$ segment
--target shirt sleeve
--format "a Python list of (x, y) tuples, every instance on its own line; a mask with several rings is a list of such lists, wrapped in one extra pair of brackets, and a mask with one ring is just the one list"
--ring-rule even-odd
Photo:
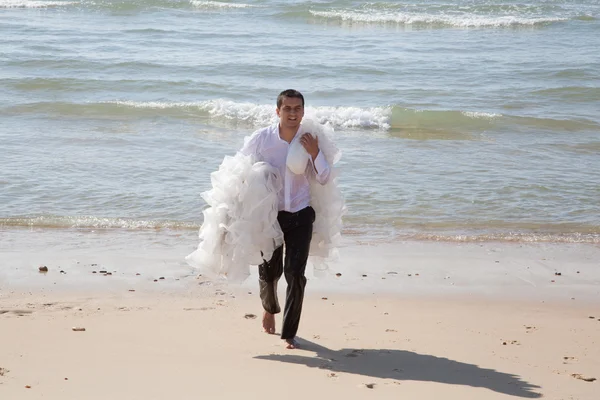
[(245, 137), (243, 146), (240, 150), (241, 153), (248, 156), (251, 155), (257, 157), (258, 155), (258, 151), (260, 134), (260, 130), (253, 133), (252, 135)]
[(310, 158), (313, 165), (313, 172), (314, 170), (316, 180), (322, 185), (324, 185), (328, 182), (330, 175), (330, 167), (328, 163), (321, 150), (319, 152), (313, 163), (312, 158)]

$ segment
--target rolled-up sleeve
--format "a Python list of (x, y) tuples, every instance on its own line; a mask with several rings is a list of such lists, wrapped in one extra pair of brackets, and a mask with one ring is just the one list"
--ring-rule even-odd
[[(313, 163), (313, 166), (315, 174), (316, 179), (322, 186), (328, 182), (330, 175), (330, 167), (327, 161), (320, 149), (319, 152)], [(312, 162), (312, 157), (311, 160)]]

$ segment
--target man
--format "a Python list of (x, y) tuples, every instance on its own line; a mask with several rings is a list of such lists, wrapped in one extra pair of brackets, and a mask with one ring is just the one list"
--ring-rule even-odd
[[(283, 273), (287, 283), (286, 296), (281, 336), (287, 349), (297, 348), (298, 344), (295, 338), (298, 331), (306, 283), (305, 270), (310, 248), (316, 211), (310, 206), (310, 180), (314, 179), (322, 185), (327, 184), (330, 174), (330, 166), (319, 148), (318, 137), (313, 137), (309, 132), (299, 136), (298, 132), (304, 115), (304, 97), (300, 92), (290, 89), (282, 92), (278, 95), (276, 112), (280, 123), (258, 130), (246, 140), (241, 153), (254, 156), (257, 161), (263, 161), (278, 169), (283, 180), (283, 188), (279, 195), (279, 204), (278, 221), (284, 234), (284, 244), (275, 250), (270, 260), (265, 260), (259, 267), (260, 297), (264, 311), (263, 318), (263, 330), (270, 334), (275, 334), (275, 314), (281, 312), (277, 295), (277, 283)], [(303, 174), (295, 174), (286, 165), (287, 155), (291, 145), (297, 139), (310, 156), (307, 167)]]

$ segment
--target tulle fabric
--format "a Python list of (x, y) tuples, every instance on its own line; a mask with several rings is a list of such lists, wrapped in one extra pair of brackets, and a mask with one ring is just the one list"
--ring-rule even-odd
[[(265, 162), (255, 162), (252, 156), (247, 156), (238, 152), (233, 156), (226, 156), (218, 170), (211, 174), (212, 189), (201, 194), (208, 206), (203, 212), (204, 220), (199, 232), (200, 242), (196, 250), (185, 258), (191, 266), (198, 268), (202, 274), (214, 277), (224, 277), (231, 282), (241, 282), (250, 275), (250, 267), (271, 258), (273, 251), (283, 244), (283, 234), (277, 220), (278, 208), (278, 194), (282, 188), (283, 180), (278, 170)], [(312, 262), (317, 276), (327, 272), (327, 261), (336, 259), (342, 226), (342, 217), (346, 210), (341, 192), (337, 184), (337, 171), (334, 165), (340, 160), (341, 153), (332, 140), (333, 129), (310, 120), (304, 120), (299, 133), (309, 132), (319, 137), (319, 146), (332, 169), (328, 184), (321, 185), (310, 174), (311, 204), (316, 214), (309, 258)], [(291, 148), (287, 155), (296, 154), (296, 160), (288, 159), (288, 168), (290, 162), (296, 162), (295, 166), (299, 171), (305, 158), (297, 148), (294, 154)]]

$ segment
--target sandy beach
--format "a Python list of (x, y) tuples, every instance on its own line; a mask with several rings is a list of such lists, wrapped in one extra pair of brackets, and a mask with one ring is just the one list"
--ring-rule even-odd
[[(315, 1), (239, 0), (0, 0), (0, 400), (335, 400), (370, 399), (419, 400), (600, 399), (600, 143), (600, 0)], [(286, 350), (279, 336), (263, 333), (257, 267), (250, 267), (248, 280), (235, 284), (194, 269), (185, 258), (198, 247), (201, 226), (210, 226), (210, 188), (227, 186), (221, 195), (243, 201), (245, 212), (236, 206), (215, 208), (230, 232), (255, 231), (253, 205), (266, 204), (262, 195), (248, 201), (252, 178), (237, 186), (220, 185), (223, 162), (241, 150), (256, 131), (285, 121), (278, 137), (289, 140), (300, 119), (325, 125), (342, 157), (328, 157), (345, 204), (339, 257), (324, 272), (308, 260), (306, 293), (298, 337), (300, 349)], [(300, 210), (303, 179), (282, 169), (282, 195), (289, 194), (278, 209)], [(257, 139), (258, 161), (283, 164), (274, 152), (288, 148)], [(278, 108), (277, 95), (289, 88), (303, 93), (302, 106)], [(317, 201), (317, 186), (310, 188), (312, 206), (337, 204)], [(314, 227), (324, 226), (328, 213), (317, 213)], [(283, 279), (278, 286), (282, 307), (286, 284)], [(326, 141), (321, 140), (319, 152), (328, 155)]]
[[(302, 349), (286, 350), (277, 336), (262, 333), (255, 275), (241, 285), (229, 285), (192, 276), (176, 277), (165, 270), (162, 277), (133, 273), (138, 263), (125, 273), (98, 274), (103, 265), (91, 265), (92, 254), (78, 265), (93, 278), (79, 285), (60, 283), (75, 275), (74, 268), (60, 272), (51, 264), (48, 273), (40, 274), (33, 262), (18, 280), (14, 274), (2, 277), (0, 304), (0, 399), (134, 399), (261, 398), (284, 395), (291, 399), (319, 398), (502, 399), (514, 398), (595, 399), (600, 376), (600, 310), (596, 247), (567, 245), (472, 244), (428, 243), (419, 242), (373, 246), (356, 244), (346, 247), (338, 264), (332, 266), (330, 277), (309, 280), (299, 336)], [(88, 282), (114, 279), (112, 284), (93, 285)], [(3, 252), (3, 263), (16, 255)], [(375, 264), (366, 262), (374, 254), (379, 254)], [(523, 271), (531, 271), (523, 284)]]

